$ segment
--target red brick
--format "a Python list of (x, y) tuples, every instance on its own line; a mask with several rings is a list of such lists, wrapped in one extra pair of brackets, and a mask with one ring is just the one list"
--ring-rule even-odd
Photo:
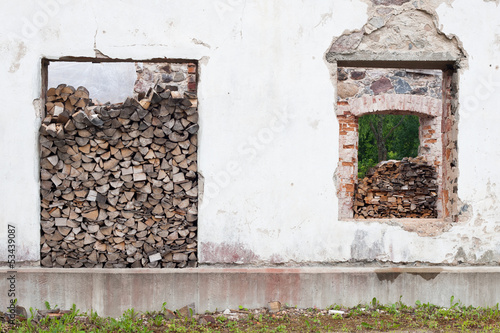
[(346, 192), (350, 192), (353, 193), (354, 191), (354, 185), (352, 184), (346, 184), (344, 187)]

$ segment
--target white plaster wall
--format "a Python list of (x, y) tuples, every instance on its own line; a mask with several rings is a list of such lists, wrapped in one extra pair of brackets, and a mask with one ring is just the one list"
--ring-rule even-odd
[(205, 184), (199, 219), (199, 257), (201, 263), (231, 262), (244, 263), (305, 262), (332, 262), (353, 259), (410, 262), (454, 263), (461, 246), (468, 262), (473, 263), (485, 253), (492, 255), (488, 262), (500, 259), (500, 210), (497, 206), (498, 159), (500, 84), (487, 86), (478, 93), (476, 88), (492, 74), (492, 81), (500, 82), (500, 70), (496, 69), (500, 58), (500, 8), (492, 2), (458, 0), (438, 8), (439, 18), (445, 32), (458, 36), (469, 55), (469, 68), (461, 70), (460, 103), (470, 95), (479, 99), (477, 107), (462, 115), (459, 136), (460, 167), (459, 192), (462, 199), (472, 207), (473, 217), (437, 237), (421, 237), (395, 226), (373, 222), (341, 222), (337, 220), (337, 200), (333, 177), (338, 157), (338, 126), (333, 108), (335, 92), (323, 56), (333, 38), (346, 30), (360, 28), (367, 20), (367, 3), (357, 0), (314, 1), (288, 0), (197, 0), (140, 2), (131, 0), (87, 1), (49, 0), (43, 1), (26, 0), (21, 2), (1, 2), (0, 7), (2, 29), (0, 35), (0, 92), (2, 103), (0, 112), (0, 262), (7, 259), (6, 238), (8, 224), (16, 224), (19, 261), (39, 260), (39, 217), (37, 133), (40, 121), (32, 102), (40, 96), (40, 58), (68, 56), (95, 56), (94, 48), (111, 57), (141, 59), (160, 57), (200, 59), (199, 106), (200, 114), (199, 165)]

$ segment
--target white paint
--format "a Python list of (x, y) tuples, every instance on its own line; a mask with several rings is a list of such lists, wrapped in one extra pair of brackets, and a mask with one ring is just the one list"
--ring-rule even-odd
[(138, 60), (159, 57), (200, 59), (199, 103), (200, 107), (199, 165), (207, 187), (215, 189), (210, 197), (205, 193), (204, 204), (200, 207), (199, 254), (201, 261), (209, 261), (208, 246), (225, 244), (245, 250), (237, 262), (245, 262), (244, 253), (253, 253), (257, 262), (337, 262), (351, 259), (405, 262), (453, 263), (457, 250), (462, 247), (471, 263), (490, 250), (495, 258), (500, 258), (500, 220), (498, 170), (500, 132), (498, 128), (500, 97), (498, 84), (489, 95), (487, 87), (478, 93), (476, 87), (491, 75), (492, 81), (500, 82), (499, 62), (500, 8), (491, 2), (456, 0), (451, 7), (443, 4), (437, 11), (445, 32), (459, 37), (468, 53), (469, 68), (461, 70), (460, 101), (463, 106), (468, 97), (478, 99), (477, 106), (469, 114), (461, 109), (459, 140), (460, 167), (459, 196), (473, 207), (473, 218), (436, 237), (421, 237), (395, 226), (373, 222), (340, 222), (337, 218), (337, 200), (333, 177), (338, 157), (338, 127), (333, 107), (335, 93), (323, 55), (333, 38), (346, 30), (360, 28), (367, 21), (367, 5), (360, 0), (345, 1), (255, 0), (216, 0), (152, 1), (146, 4), (125, 0), (75, 2), (64, 0), (52, 0), (50, 8), (34, 0), (1, 3), (3, 33), (0, 37), (0, 93), (2, 97), (0, 122), (0, 262), (7, 259), (6, 239), (8, 223), (17, 226), (18, 260), (35, 261), (39, 259), (39, 212), (37, 131), (40, 123), (32, 101), (40, 96), (40, 58), (66, 56), (95, 56), (95, 48), (109, 57)]

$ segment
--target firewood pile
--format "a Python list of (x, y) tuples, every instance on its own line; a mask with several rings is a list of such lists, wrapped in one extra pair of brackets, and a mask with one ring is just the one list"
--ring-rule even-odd
[(93, 105), (87, 90), (64, 85), (49, 89), (47, 93), (46, 114), (40, 129), (41, 225), (41, 265), (47, 267), (195, 267), (197, 263), (197, 203), (198, 199), (197, 148), (198, 115), (196, 94), (191, 92), (179, 93), (175, 87), (158, 82), (140, 101), (129, 99), (120, 104)]
[(430, 165), (421, 157), (415, 158), (405, 158), (400, 161), (385, 161), (378, 164), (364, 179), (360, 180), (355, 192), (354, 213), (355, 218), (363, 219), (368, 218), (437, 218), (436, 206), (438, 189), (437, 174), (434, 167)]

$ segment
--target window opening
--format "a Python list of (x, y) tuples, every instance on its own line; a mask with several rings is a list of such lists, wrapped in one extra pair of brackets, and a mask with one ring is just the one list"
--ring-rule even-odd
[(44, 77), (49, 86), (45, 88), (45, 114), (40, 131), (41, 257), (41, 265), (45, 267), (104, 267), (108, 268), (137, 267), (197, 267), (197, 204), (198, 200), (197, 145), (198, 118), (196, 87), (197, 64), (193, 62), (175, 63), (108, 63), (104, 64), (51, 62), (44, 69)]
[(380, 162), (390, 160), (401, 160), (405, 157), (417, 157), (419, 145), (419, 116), (409, 115), (377, 114), (372, 114), (359, 117), (358, 173), (358, 179), (364, 178), (368, 170), (374, 167)]
[[(449, 188), (452, 165), (447, 164), (453, 150), (453, 133), (449, 130), (455, 126), (450, 99), (452, 73), (434, 69), (416, 69), (339, 67), (337, 71), (337, 118), (339, 122), (340, 137), (339, 146), (340, 158), (337, 176), (340, 181), (338, 191), (341, 218), (444, 218), (450, 215)], [(444, 127), (443, 119), (451, 123)], [(443, 157), (443, 151), (451, 152)], [(447, 186), (442, 186), (445, 178)]]

